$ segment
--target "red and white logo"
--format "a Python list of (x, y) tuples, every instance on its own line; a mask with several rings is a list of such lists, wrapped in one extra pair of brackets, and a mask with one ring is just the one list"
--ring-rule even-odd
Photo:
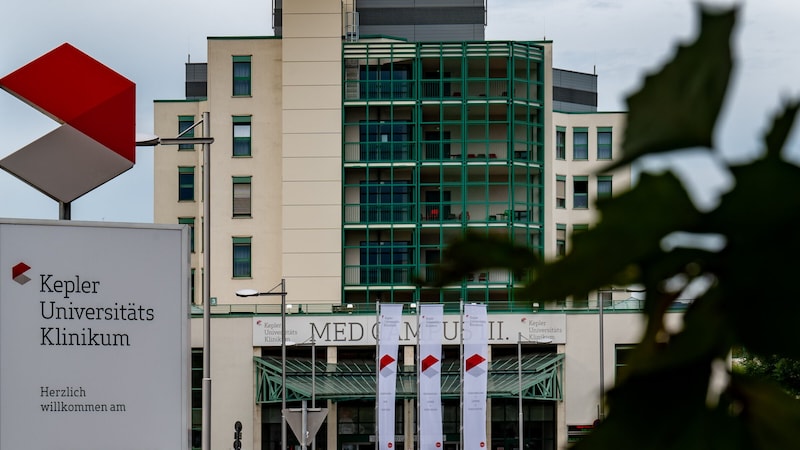
[(26, 284), (31, 279), (24, 274), (32, 268), (23, 262), (20, 262), (12, 267), (12, 279), (16, 282), (22, 285)]
[(133, 167), (135, 160), (135, 84), (69, 44), (65, 43), (0, 79), (0, 87), (60, 123), (60, 127), (1, 160), (0, 167), (57, 201), (68, 203)]

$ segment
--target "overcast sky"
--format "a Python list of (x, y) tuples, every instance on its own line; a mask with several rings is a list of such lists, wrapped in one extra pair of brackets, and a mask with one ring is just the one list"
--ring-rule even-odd
[[(105, 0), (25, 0), (5, 2), (0, 30), (0, 77), (5, 75), (67, 41), (137, 84), (137, 132), (153, 132), (153, 99), (183, 99), (184, 63), (206, 61), (206, 36), (263, 36), (272, 34), (271, 0), (142, 0), (121, 2)], [(696, 2), (687, 0), (488, 0), (487, 40), (552, 40), (554, 67), (598, 74), (599, 109), (605, 111), (626, 110), (626, 96), (638, 88), (642, 75), (654, 70), (673, 54), (677, 44), (693, 38), (697, 26)], [(741, 160), (757, 156), (766, 124), (785, 98), (800, 96), (800, 52), (797, 47), (800, 2), (789, 0), (752, 0), (743, 2), (734, 41), (737, 64), (723, 118), (717, 129), (716, 143), (730, 159)], [(72, 203), (72, 219), (132, 222), (152, 222), (152, 148), (137, 148), (137, 164), (130, 170)], [(50, 131), (59, 125), (0, 89), (0, 159)], [(719, 194), (730, 187), (730, 179), (709, 160), (689, 155), (652, 163), (650, 167), (674, 166), (687, 183), (700, 207), (712, 207)], [(58, 219), (57, 203), (0, 169), (0, 217)], [(792, 137), (792, 156), (800, 155), (796, 138)], [(735, 2), (717, 1), (705, 4), (730, 5)]]

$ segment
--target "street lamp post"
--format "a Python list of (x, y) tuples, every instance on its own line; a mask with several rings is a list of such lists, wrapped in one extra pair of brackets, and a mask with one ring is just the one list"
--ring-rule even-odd
[[(202, 112), (202, 119), (186, 129), (175, 138), (162, 138), (150, 135), (136, 135), (136, 146), (178, 145), (185, 144), (203, 144), (203, 225), (202, 229), (203, 241), (203, 348), (202, 405), (202, 427), (201, 450), (210, 450), (211, 422), (211, 393), (210, 318), (210, 283), (211, 279), (210, 256), (210, 227), (211, 223), (210, 212), (210, 157), (211, 145), (214, 141), (210, 128), (210, 112)], [(202, 137), (182, 137), (202, 123), (203, 129)], [(61, 207), (61, 214), (68, 216), (63, 218), (69, 219), (70, 210), (68, 204)]]
[[(250, 289), (237, 290), (236, 295), (240, 297), (265, 296), (281, 296), (281, 450), (287, 450), (287, 424), (285, 415), (286, 413), (286, 349), (287, 345), (286, 336), (286, 291), (285, 278), (282, 278), (280, 283), (265, 293)], [(281, 291), (276, 291), (279, 287)]]
[[(312, 366), (311, 378), (312, 382), (311, 389), (311, 408), (314, 409), (317, 407), (315, 406), (316, 388), (315, 378), (316, 372), (316, 355), (315, 340), (314, 335), (312, 330), (311, 342), (312, 354), (311, 362)], [(312, 450), (316, 450), (316, 441), (314, 438), (312, 441)]]
[(524, 425), (523, 414), (522, 364), (522, 343), (524, 342), (534, 344), (548, 344), (552, 343), (552, 339), (529, 340), (524, 338), (521, 332), (518, 335), (517, 347), (518, 365), (518, 435), (519, 450), (524, 450), (524, 436), (523, 429)]

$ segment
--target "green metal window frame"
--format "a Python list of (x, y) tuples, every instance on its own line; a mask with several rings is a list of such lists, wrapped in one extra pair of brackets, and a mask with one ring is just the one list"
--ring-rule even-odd
[(178, 167), (178, 201), (195, 201), (195, 167), (191, 166)]
[(252, 237), (232, 237), (232, 274), (233, 278), (252, 278)]
[(252, 217), (252, 176), (234, 176), (232, 179), (232, 216), (236, 218), (248, 218)]
[(251, 64), (252, 56), (248, 55), (232, 55), (232, 76), (233, 80), (232, 85), (232, 94), (234, 97), (239, 96), (252, 96), (252, 79), (252, 66)]
[(252, 156), (252, 115), (247, 115), (245, 116), (232, 116), (232, 157), (248, 157)]
[[(192, 126), (195, 122), (195, 117), (192, 115), (178, 115), (178, 135), (179, 135)], [(195, 146), (192, 144), (178, 144), (178, 150), (194, 150)], [(182, 137), (194, 137), (194, 129), (189, 131), (182, 135)]]
[[(343, 216), (346, 227), (342, 231), (342, 297), (345, 303), (369, 303), (380, 297), (382, 301), (445, 301), (463, 298), (472, 301), (514, 302), (515, 275), (495, 270), (483, 277), (476, 272), (471, 283), (466, 279), (456, 286), (435, 292), (406, 283), (403, 276), (393, 276), (409, 269), (434, 278), (435, 271), (428, 271), (437, 252), (449, 240), (469, 230), (505, 231), (513, 241), (543, 255), (549, 244), (544, 237), (544, 205), (550, 203), (545, 185), (545, 170), (544, 85), (544, 48), (541, 44), (498, 42), (419, 43), (355, 42), (342, 45), (342, 180), (346, 180), (342, 194)], [(357, 262), (360, 241), (377, 239), (411, 241), (414, 261), (408, 264), (387, 264), (379, 269), (392, 273), (389, 283), (372, 283)], [(395, 184), (401, 179), (411, 180), (414, 190), (408, 202), (395, 196), (390, 204), (367, 204), (359, 198), (363, 181)], [(402, 228), (378, 230), (387, 223), (402, 224)]]
[(612, 142), (613, 136), (611, 127), (597, 127), (597, 160), (608, 160), (612, 159)]
[(181, 217), (177, 219), (179, 224), (184, 224), (189, 225), (189, 229), (190, 249), (191, 253), (195, 253), (195, 217)]
[(556, 153), (555, 158), (558, 160), (566, 160), (566, 127), (556, 126)]
[(600, 200), (608, 199), (612, 197), (612, 188), (613, 190), (612, 176), (609, 175), (605, 176), (597, 176), (597, 199)]
[(588, 127), (573, 127), (573, 160), (588, 160), (589, 156), (588, 131)]

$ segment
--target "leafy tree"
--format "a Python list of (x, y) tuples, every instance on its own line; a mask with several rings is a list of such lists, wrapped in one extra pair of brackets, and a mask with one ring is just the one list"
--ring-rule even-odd
[[(739, 8), (713, 10), (699, 6), (700, 31), (695, 41), (678, 47), (675, 57), (658, 72), (647, 76), (640, 91), (629, 97), (623, 159), (604, 171), (630, 164), (647, 155), (666, 154), (690, 148), (703, 150), (729, 169), (736, 186), (722, 197), (716, 210), (699, 212), (674, 173), (644, 174), (630, 191), (596, 204), (602, 219), (590, 230), (573, 236), (572, 252), (551, 264), (539, 260), (529, 249), (486, 236), (469, 236), (445, 249), (440, 271), (442, 285), (460, 280), (469, 271), (498, 267), (532, 274), (521, 295), (532, 300), (580, 296), (604, 286), (640, 284), (646, 288), (646, 332), (633, 352), (626, 372), (606, 395), (609, 414), (604, 422), (573, 448), (580, 450), (605, 448), (626, 449), (800, 449), (800, 404), (777, 387), (746, 374), (727, 371), (727, 381), (719, 393), (710, 390), (713, 367), (729, 367), (725, 362), (733, 346), (742, 346), (758, 357), (769, 355), (800, 359), (796, 328), (800, 305), (795, 299), (797, 266), (794, 257), (800, 253), (800, 236), (795, 232), (800, 219), (800, 196), (791, 194), (800, 180), (800, 168), (783, 160), (781, 153), (798, 110), (798, 101), (787, 101), (764, 138), (764, 155), (759, 159), (743, 165), (728, 165), (713, 144), (713, 131), (724, 101), (733, 64), (730, 42)], [(667, 281), (685, 280), (685, 285), (698, 278), (714, 280), (708, 289), (696, 297), (684, 315), (684, 327), (678, 332), (666, 330), (663, 318), (681, 290), (667, 290)], [(725, 244), (719, 251), (689, 246), (665, 249), (662, 240), (678, 232), (692, 235), (721, 237)]]
[(791, 359), (774, 355), (769, 355), (760, 357), (753, 355), (746, 354), (743, 358), (734, 361), (733, 369), (741, 372), (747, 375), (766, 379), (775, 383), (782, 389), (795, 398), (800, 400), (800, 360)]

